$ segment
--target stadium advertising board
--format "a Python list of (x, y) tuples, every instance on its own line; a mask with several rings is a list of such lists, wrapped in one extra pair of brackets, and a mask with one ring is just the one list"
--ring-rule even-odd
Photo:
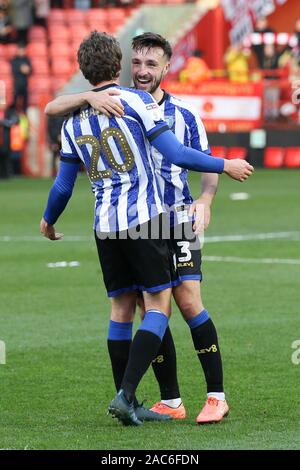
[(215, 82), (205, 82), (197, 87), (197, 94), (177, 94), (178, 97), (190, 102), (197, 108), (208, 132), (218, 132), (223, 131), (246, 132), (260, 127), (262, 118), (262, 87), (261, 83), (234, 84), (227, 82)]

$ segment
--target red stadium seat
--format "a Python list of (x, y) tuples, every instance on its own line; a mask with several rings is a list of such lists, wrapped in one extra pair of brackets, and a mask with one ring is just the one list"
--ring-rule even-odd
[(104, 32), (102, 31), (107, 31), (108, 25), (107, 21), (101, 20), (97, 20), (90, 19), (88, 25), (89, 30), (92, 31), (96, 30), (97, 31)]
[(31, 62), (33, 70), (33, 74), (36, 75), (42, 75), (44, 76), (49, 74), (50, 70), (49, 63), (47, 59), (45, 58), (37, 57), (33, 57), (32, 59), (31, 57)]
[(212, 156), (222, 158), (226, 158), (226, 156), (227, 148), (224, 146), (212, 146), (211, 148), (211, 152)]
[(88, 10), (86, 15), (87, 17), (87, 21), (93, 20), (106, 21), (107, 15), (106, 10), (99, 8), (95, 8)]
[(34, 76), (34, 75), (29, 78), (29, 88), (30, 92), (49, 92), (51, 89), (51, 81), (50, 77), (46, 76)]
[(73, 25), (72, 29), (70, 26), (70, 37), (72, 42), (74, 41), (78, 41), (79, 45), (86, 37), (88, 37), (90, 33), (90, 30), (86, 27), (76, 29)]
[(66, 9), (65, 11), (66, 13), (65, 18), (67, 23), (70, 24), (85, 24), (87, 20), (87, 12), (79, 9)]
[(45, 28), (44, 28), (40, 26), (33, 26), (29, 31), (29, 36), (28, 34), (29, 42), (35, 42), (39, 41), (43, 42), (47, 42), (47, 34)]
[(0, 58), (5, 58), (6, 56), (6, 46), (1, 44), (0, 45)]
[(11, 65), (8, 61), (0, 59), (0, 69), (1, 73), (0, 77), (2, 78), (5, 75), (11, 75), (12, 71), (12, 69)]
[(49, 28), (49, 36), (51, 44), (53, 42), (63, 41), (68, 42), (69, 42), (71, 35), (70, 29), (68, 27), (64, 26), (56, 26), (58, 27), (53, 27)]
[(15, 56), (16, 54), (17, 49), (17, 45), (15, 44), (8, 44), (10, 45), (6, 45), (5, 48), (6, 58), (9, 60)]
[(144, 0), (143, 3), (150, 4), (159, 4), (166, 3), (165, 0)]
[(278, 168), (282, 167), (284, 158), (284, 148), (278, 147), (268, 147), (265, 149), (264, 156), (264, 166), (267, 168)]
[(48, 18), (48, 22), (53, 23), (64, 23), (66, 18), (67, 10), (63, 9), (56, 8), (52, 8), (50, 11), (49, 17)]
[(124, 21), (127, 15), (127, 11), (121, 8), (115, 8), (111, 7), (113, 8), (109, 8), (105, 11), (107, 11), (107, 17), (109, 20)]
[(290, 168), (299, 168), (300, 166), (300, 147), (291, 147), (286, 149), (286, 152), (284, 160), (284, 166)]
[(69, 78), (74, 72), (76, 68), (73, 62), (64, 58), (56, 58), (52, 63), (52, 71), (54, 76), (61, 77), (67, 77)]
[(230, 147), (228, 150), (227, 155), (227, 159), (235, 159), (237, 158), (242, 159), (246, 159), (247, 155), (247, 149), (243, 147)]
[(26, 50), (29, 57), (46, 57), (47, 55), (47, 46), (45, 43), (33, 42), (28, 45)]
[(59, 41), (61, 42), (55, 42), (50, 45), (49, 50), (49, 54), (51, 59), (53, 60), (57, 57), (63, 57), (70, 58), (72, 55), (73, 48), (67, 43), (63, 41)]

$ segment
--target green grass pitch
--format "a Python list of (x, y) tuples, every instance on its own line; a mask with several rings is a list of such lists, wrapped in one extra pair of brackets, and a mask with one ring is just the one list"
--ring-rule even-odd
[[(39, 237), (39, 223), (51, 182), (47, 180), (18, 179), (0, 182), (0, 259), (0, 340), (5, 341), (7, 352), (6, 365), (0, 365), (0, 448), (19, 449), (142, 449), (146, 450), (171, 449), (300, 449), (300, 365), (292, 364), (292, 343), (300, 338), (299, 316), (300, 250), (300, 171), (274, 171), (258, 170), (246, 184), (239, 184), (222, 175), (203, 254), (208, 259), (203, 261), (204, 281), (202, 287), (204, 302), (218, 329), (224, 364), (225, 388), (230, 408), (230, 416), (218, 425), (198, 427), (195, 419), (205, 399), (205, 384), (188, 329), (175, 306), (171, 322), (177, 348), (179, 377), (182, 397), (188, 413), (187, 420), (167, 423), (147, 423), (138, 428), (123, 427), (106, 414), (107, 406), (115, 394), (106, 345), (109, 310), (92, 235), (93, 199), (86, 177), (80, 177), (68, 207), (56, 227), (67, 236), (80, 236), (84, 241), (50, 242)], [(138, 397), (149, 406), (159, 399), (158, 388), (150, 369), (139, 386)], [(212, 240), (212, 236), (250, 235), (249, 239), (237, 241)], [(79, 261), (80, 266), (50, 269), (46, 263)], [(245, 191), (251, 196), (248, 200), (234, 201), (229, 198), (231, 193)], [(196, 197), (200, 182), (198, 175), (193, 173), (190, 177), (192, 192)], [(270, 238), (255, 239), (254, 234), (268, 234)], [(296, 261), (278, 263), (277, 258)], [(211, 261), (214, 255), (220, 261)]]

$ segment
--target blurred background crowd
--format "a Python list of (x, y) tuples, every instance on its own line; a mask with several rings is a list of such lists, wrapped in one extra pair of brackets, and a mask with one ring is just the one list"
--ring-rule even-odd
[[(56, 172), (56, 161), (59, 150), (61, 119), (45, 120), (42, 110), (45, 103), (63, 89), (77, 73), (76, 52), (81, 41), (94, 29), (106, 31), (119, 37), (120, 31), (126, 31), (129, 45), (133, 35), (146, 29), (145, 20), (135, 20), (133, 29), (127, 26), (131, 18), (138, 18), (139, 11), (146, 6), (148, 13), (160, 7), (160, 17), (165, 22), (171, 11), (166, 8), (197, 8), (198, 20), (188, 15), (192, 10), (183, 10), (175, 32), (165, 34), (174, 47), (173, 65), (165, 84), (169, 92), (178, 95), (191, 95), (191, 101), (199, 101), (199, 112), (208, 130), (211, 134), (230, 132), (242, 133), (268, 127), (299, 130), (300, 122), (299, 100), (292, 99), (295, 86), (300, 78), (300, 13), (293, 9), (292, 19), (289, 13), (289, 24), (279, 30), (263, 9), (252, 20), (252, 25), (244, 34), (241, 20), (236, 20), (231, 31), (227, 13), (234, 8), (235, 0), (212, 1), (156, 0), (137, 1), (124, 0), (0, 0), (0, 179), (17, 174), (45, 175)], [(223, 118), (216, 113), (220, 99), (228, 96), (245, 97), (245, 107), (249, 99), (259, 98), (261, 102), (259, 114), (252, 122), (241, 115), (240, 110), (234, 115)], [(213, 143), (219, 156), (224, 156), (224, 147), (213, 134)], [(276, 0), (279, 8), (294, 0)], [(209, 14), (211, 16), (209, 28), (201, 28)], [(279, 165), (283, 164), (285, 152), (279, 152)], [(276, 1), (259, 2), (264, 5), (273, 3), (274, 10)], [(223, 25), (220, 29), (220, 10), (222, 15)], [(159, 28), (157, 22), (157, 32), (163, 33)], [(244, 154), (249, 154), (247, 147)]]

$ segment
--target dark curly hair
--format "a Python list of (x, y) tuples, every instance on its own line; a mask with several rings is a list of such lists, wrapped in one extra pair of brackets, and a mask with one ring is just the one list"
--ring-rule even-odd
[(85, 78), (94, 86), (101, 82), (113, 80), (118, 77), (121, 69), (121, 65), (122, 53), (118, 41), (113, 37), (105, 33), (93, 31), (80, 45), (77, 55), (79, 66)]
[(135, 51), (139, 51), (143, 49), (159, 48), (163, 49), (164, 53), (169, 61), (172, 55), (172, 48), (169, 42), (163, 37), (159, 34), (150, 32), (146, 32), (133, 38), (132, 43), (132, 49)]

